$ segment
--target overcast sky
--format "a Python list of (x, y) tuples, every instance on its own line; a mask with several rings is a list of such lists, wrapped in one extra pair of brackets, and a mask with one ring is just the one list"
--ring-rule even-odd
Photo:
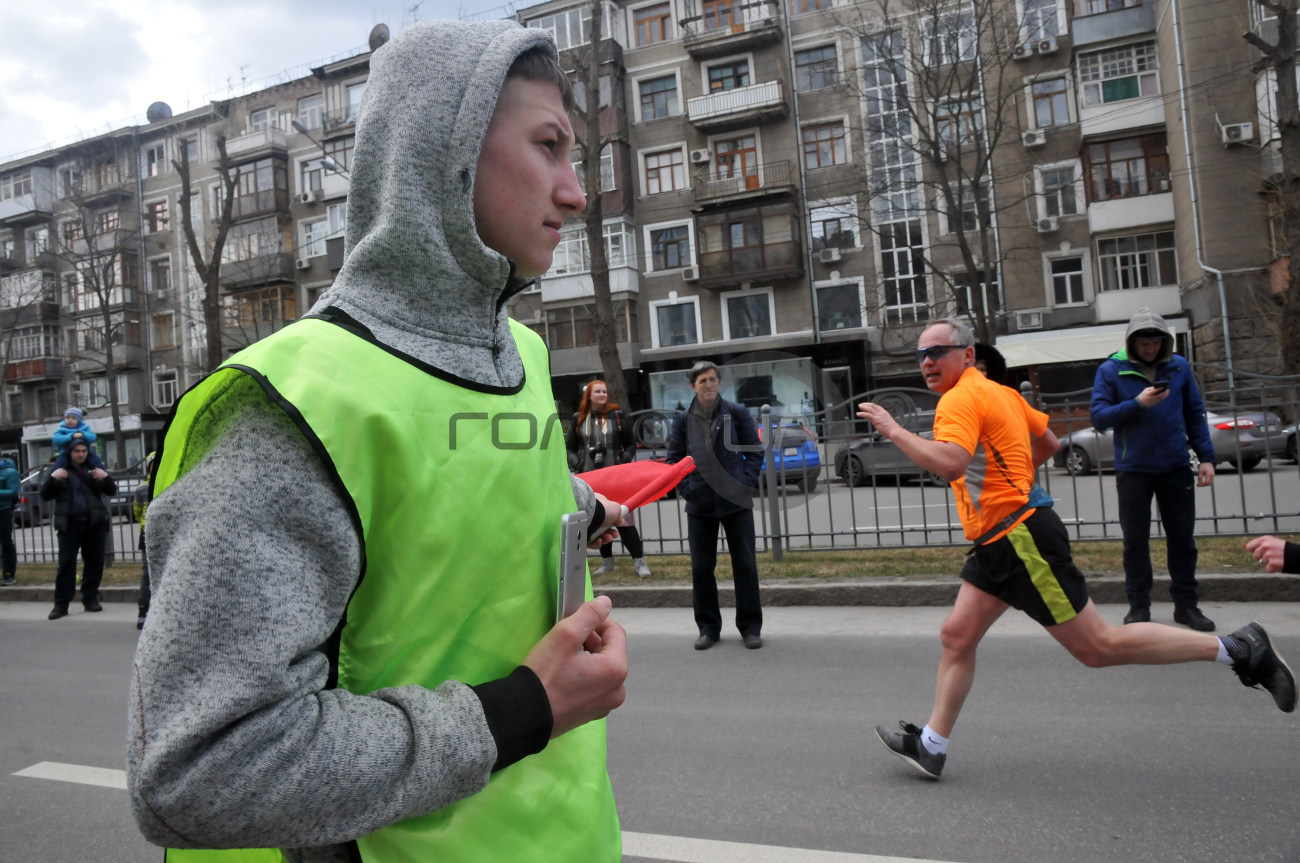
[(44, 2), (0, 1), (0, 31), (4, 42), (0, 55), (0, 161), (116, 128), (144, 122), (145, 109), (156, 100), (168, 103), (176, 114), (228, 95), (230, 86), (244, 91), (274, 84), (286, 70), (297, 70), (290, 78), (309, 74), (309, 65), (365, 48), (372, 26), (384, 22), (393, 34), (414, 21), (448, 17), (470, 17), (503, 9), (507, 0), (232, 0), (48, 0)]

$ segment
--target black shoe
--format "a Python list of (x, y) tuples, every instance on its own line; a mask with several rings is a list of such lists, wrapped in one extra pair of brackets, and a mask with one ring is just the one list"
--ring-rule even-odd
[(55, 605), (48, 617), (49, 620), (55, 620), (68, 616), (68, 605)]
[(939, 779), (947, 754), (931, 754), (921, 743), (920, 736), (922, 729), (910, 723), (899, 721), (901, 732), (881, 726), (876, 726), (876, 732), (879, 738), (892, 752), (919, 771), (932, 779)]
[(1266, 632), (1257, 622), (1252, 622), (1228, 636), (1247, 647), (1247, 656), (1232, 661), (1232, 668), (1243, 684), (1249, 687), (1266, 689), (1272, 695), (1278, 707), (1284, 712), (1291, 713), (1296, 708), (1297, 694), (1294, 676), (1287, 665), (1273, 648)]
[(0, 578), (0, 586), (12, 586), (17, 582), (13, 573), (5, 572)]
[(1215, 623), (1203, 615), (1197, 606), (1189, 606), (1187, 607), (1177, 607), (1174, 612), (1173, 619), (1176, 623), (1183, 624), (1194, 630), (1201, 632), (1211, 632), (1215, 630)]
[(1146, 607), (1132, 606), (1122, 621), (1126, 625), (1134, 623), (1146, 622), (1150, 622), (1150, 608)]
[(743, 636), (743, 644), (746, 649), (757, 649), (762, 647), (762, 638), (757, 634), (747, 634)]
[(694, 643), (694, 649), (699, 650), (707, 650), (717, 643), (719, 637), (706, 633), (702, 633)]
[(91, 598), (89, 599), (83, 600), (83, 607), (86, 612), (103, 612), (103, 607), (97, 598)]
[(144, 615), (140, 615), (137, 620), (137, 630), (142, 630), (146, 619)]

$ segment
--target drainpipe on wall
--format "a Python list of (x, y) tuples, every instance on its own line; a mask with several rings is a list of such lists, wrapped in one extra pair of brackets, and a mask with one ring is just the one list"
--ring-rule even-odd
[[(147, 271), (147, 247), (144, 230), (143, 191), (140, 154), (137, 126), (132, 131), (136, 179), (139, 254), (140, 258), (138, 277), (141, 286), (145, 286)], [(141, 328), (145, 351), (145, 369), (146, 403), (155, 414), (160, 412), (154, 401), (154, 391), (152, 387), (151, 318), (150, 296), (151, 292), (147, 287), (142, 291), (144, 299), (144, 317)], [(141, 427), (141, 444), (147, 453), (142, 422)]]

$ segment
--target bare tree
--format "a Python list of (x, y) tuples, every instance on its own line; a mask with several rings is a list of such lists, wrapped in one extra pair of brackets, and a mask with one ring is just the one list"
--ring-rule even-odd
[[(54, 316), (52, 326), (57, 334), (57, 300), (58, 282), (37, 268), (0, 278), (0, 380), (9, 380), (11, 363), (43, 363), (56, 354), (54, 344), (44, 345), (45, 332), (39, 334), (43, 345), (36, 357), (24, 352), (19, 356), (15, 356), (15, 347), (22, 330), (31, 327), (43, 327), (50, 319), (46, 317), (46, 308)], [(0, 425), (6, 425), (15, 421), (7, 403), (0, 404)], [(35, 254), (29, 245), (27, 251), (29, 265), (33, 264)]]
[(1270, 44), (1254, 31), (1247, 31), (1243, 38), (1263, 54), (1256, 67), (1256, 73), (1270, 68), (1277, 78), (1277, 123), (1281, 156), (1281, 174), (1276, 186), (1280, 199), (1282, 240), (1288, 255), (1288, 283), (1281, 296), (1281, 311), (1278, 331), (1283, 371), (1288, 374), (1300, 374), (1300, 308), (1300, 271), (1294, 260), (1294, 252), (1300, 249), (1300, 97), (1296, 77), (1297, 27), (1297, 0), (1255, 0), (1263, 10), (1277, 19), (1276, 43)]
[[(1014, 62), (1024, 29), (1009, 0), (882, 0), (877, 7), (856, 4), (837, 14), (838, 24), (853, 37), (861, 65), (849, 86), (861, 88), (868, 173), (863, 190), (870, 206), (856, 215), (861, 230), (871, 232), (886, 255), (882, 283), (886, 306), (900, 309), (896, 323), (924, 320), (929, 301), (927, 279), (943, 286), (952, 310), (970, 320), (980, 340), (992, 343), (998, 318), (1003, 314), (1001, 270), (1013, 251), (998, 232), (998, 218), (1019, 219), (1028, 193), (1021, 174), (1000, 176), (994, 171), (999, 147), (1019, 135), (1018, 102), (1024, 84)], [(938, 213), (946, 217), (947, 231), (935, 231), (931, 243), (922, 242), (922, 226)]]
[(587, 206), (585, 217), (593, 295), (593, 322), (603, 375), (608, 387), (610, 402), (626, 406), (628, 395), (618, 348), (603, 227), (604, 213), (602, 204), (601, 155), (605, 141), (602, 133), (600, 88), (602, 36), (602, 0), (591, 0), (590, 9), (591, 17), (585, 69), (585, 103), (582, 116), (583, 128), (580, 144), (583, 153), (584, 187), (587, 192)]
[(221, 288), (220, 275), (223, 248), (232, 223), (235, 194), (239, 178), (239, 168), (233, 168), (226, 150), (226, 134), (219, 134), (215, 141), (218, 152), (217, 176), (220, 184), (219, 213), (211, 228), (212, 242), (210, 253), (205, 256), (192, 216), (193, 201), (196, 191), (187, 147), (180, 147), (180, 159), (172, 161), (181, 179), (180, 205), (182, 226), (192, 263), (204, 287), (202, 306), (205, 329), (205, 374), (215, 370), (224, 359), (221, 313)]

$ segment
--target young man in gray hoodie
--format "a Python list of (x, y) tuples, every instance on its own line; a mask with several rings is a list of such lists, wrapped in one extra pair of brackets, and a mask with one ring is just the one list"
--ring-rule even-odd
[[(554, 409), (544, 344), (503, 312), (506, 300), (547, 269), (563, 222), (586, 206), (569, 158), (571, 97), (548, 34), (502, 23), (427, 22), (412, 26), (376, 52), (357, 124), (344, 267), (310, 315), (243, 352), (191, 390), (178, 406), (160, 453), (147, 531), (154, 599), (137, 651), (130, 703), (128, 781), (135, 817), (147, 839), (171, 849), (270, 848), (220, 860), (534, 859), (618, 861), (619, 829), (604, 763), (604, 717), (624, 700), (626, 636), (599, 598), (556, 625), (554, 581), (560, 514), (585, 507), (600, 533), (618, 514), (581, 482), (570, 486), (562, 432), (549, 430)], [(202, 851), (171, 850), (168, 860), (205, 860)], [(530, 422), (540, 433), (519, 446)]]

